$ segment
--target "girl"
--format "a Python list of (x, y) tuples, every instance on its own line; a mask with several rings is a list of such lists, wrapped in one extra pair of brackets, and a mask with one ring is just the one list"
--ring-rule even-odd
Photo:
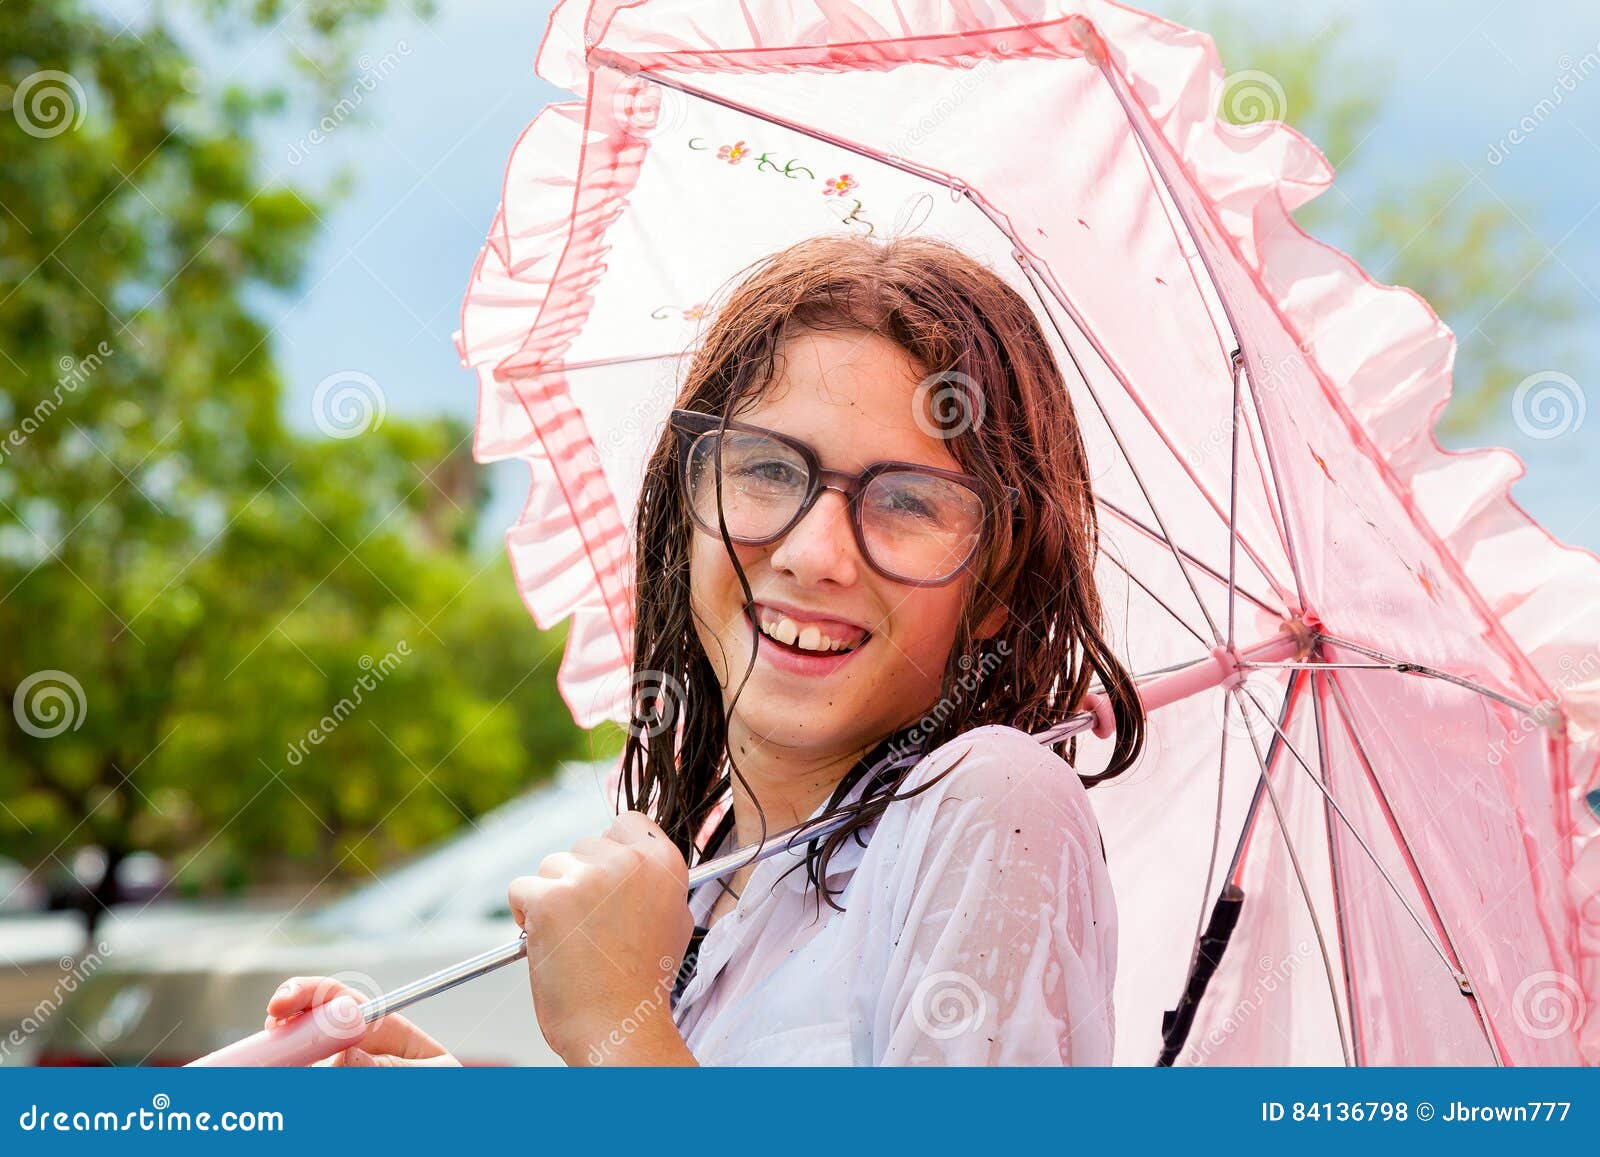
[[(883, 242), (856, 236), (813, 238), (764, 260), (733, 292), (702, 340), (672, 418), (648, 464), (637, 514), (635, 680), (665, 695), (634, 721), (621, 763), (626, 810), (603, 836), (584, 840), (509, 885), (512, 911), (526, 934), (533, 1004), (546, 1041), (571, 1064), (1110, 1064), (1117, 915), (1086, 787), (1125, 771), (1142, 748), (1144, 720), (1131, 678), (1107, 646), (1093, 574), (1098, 535), (1087, 460), (1064, 381), (1030, 307), (1000, 277), (945, 243), (911, 236)], [(1029, 736), (1073, 713), (1093, 683), (1109, 698), (1117, 730), (1106, 771), (1088, 782), (1074, 772), (1072, 742), (1051, 750)], [(845, 827), (699, 888), (687, 898), (687, 862), (752, 844), (809, 816), (848, 812)], [(454, 1063), (447, 1051), (401, 1016), (392, 1015), (336, 1064)], [(269, 1023), (349, 992), (322, 978), (295, 978), (268, 1002)]]

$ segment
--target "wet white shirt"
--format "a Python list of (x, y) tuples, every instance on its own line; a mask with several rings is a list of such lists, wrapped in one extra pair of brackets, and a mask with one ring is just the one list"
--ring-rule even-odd
[[(968, 753), (938, 784), (910, 800), (891, 803), (869, 833), (866, 849), (848, 839), (833, 857), (827, 873), (843, 913), (822, 904), (807, 886), (802, 847), (757, 864), (736, 906), (713, 925), (701, 945), (697, 968), (674, 1009), (674, 1018), (696, 1060), (705, 1065), (1109, 1065), (1113, 1058), (1116, 915), (1110, 880), (1086, 790), (1070, 765), (1020, 730), (987, 725), (931, 751), (908, 775), (902, 790), (928, 782)], [(695, 890), (690, 905), (697, 924), (705, 925), (720, 888), (714, 881)]]

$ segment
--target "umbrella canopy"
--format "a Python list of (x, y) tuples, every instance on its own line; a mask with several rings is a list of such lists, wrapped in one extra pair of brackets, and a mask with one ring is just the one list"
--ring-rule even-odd
[(645, 463), (717, 297), (753, 262), (806, 237), (831, 231), (938, 236), (977, 256), (1032, 302), (1068, 380), (1093, 465), (1101, 522), (1099, 576), (1115, 646), (1133, 672), (1211, 672), (1154, 715), (1141, 764), (1091, 794), (1107, 840), (1121, 927), (1116, 1003), (1118, 1063), (1153, 1063), (1200, 952), (1199, 933), (1237, 924), (1208, 988), (1176, 1019), (1191, 1023), (1176, 1063), (1275, 1064), (1579, 1063), (1600, 1058), (1600, 847), (1587, 803), (1600, 757), (1600, 559), (1554, 542), (1507, 497), (1521, 464), (1509, 451), (1444, 452), (1430, 430), (1449, 393), (1454, 338), (1416, 294), (1373, 283), (1351, 259), (1303, 234), (1289, 215), (1333, 179), (1318, 149), (1281, 124), (1235, 128), (1215, 118), (1224, 75), (1207, 36), (1109, 2), (1020, 0), (947, 4), (832, 0), (568, 0), (555, 10), (536, 69), (578, 99), (544, 107), (513, 148), (497, 213), (467, 291), (458, 346), (479, 382), (478, 458), (527, 462), (529, 498), (507, 539), (518, 585), (538, 624), (570, 628), (559, 684), (581, 725), (630, 715), (631, 519)]

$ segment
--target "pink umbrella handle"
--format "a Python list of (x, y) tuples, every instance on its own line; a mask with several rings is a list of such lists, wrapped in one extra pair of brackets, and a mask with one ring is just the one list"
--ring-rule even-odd
[(362, 1018), (354, 1000), (346, 995), (305, 1012), (286, 1022), (237, 1041), (192, 1062), (190, 1067), (282, 1067), (303, 1066), (328, 1058), (365, 1039), (371, 1027)]

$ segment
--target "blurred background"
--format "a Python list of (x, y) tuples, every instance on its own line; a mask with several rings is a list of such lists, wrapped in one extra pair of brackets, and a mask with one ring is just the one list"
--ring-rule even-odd
[[(0, 696), (0, 1063), (180, 1063), (257, 1026), (267, 991), (288, 973), (324, 972), (375, 990), (505, 938), (504, 882), (605, 821), (604, 777), (620, 736), (576, 731), (554, 687), (562, 638), (536, 629), (516, 596), (500, 541), (525, 491), (520, 466), (477, 467), (469, 453), (476, 390), (452, 348), (461, 295), (495, 207), (510, 146), (541, 105), (563, 97), (531, 72), (550, 4), (396, 0), (9, 0), (0, 6)], [(1334, 188), (1297, 214), (1305, 229), (1354, 255), (1377, 281), (1415, 288), (1458, 335), (1455, 393), (1438, 429), (1446, 445), (1505, 444), (1528, 463), (1512, 494), (1560, 540), (1600, 549), (1600, 418), (1585, 420), (1600, 353), (1600, 18), (1593, 0), (1302, 0), (1293, 13), (1267, 0), (1148, 3), (1146, 8), (1214, 35), (1230, 75), (1220, 108), (1233, 121), (1285, 120), (1310, 136), (1339, 173)], [(470, 1061), (547, 1061), (518, 976), (428, 1005), (417, 1018)]]

